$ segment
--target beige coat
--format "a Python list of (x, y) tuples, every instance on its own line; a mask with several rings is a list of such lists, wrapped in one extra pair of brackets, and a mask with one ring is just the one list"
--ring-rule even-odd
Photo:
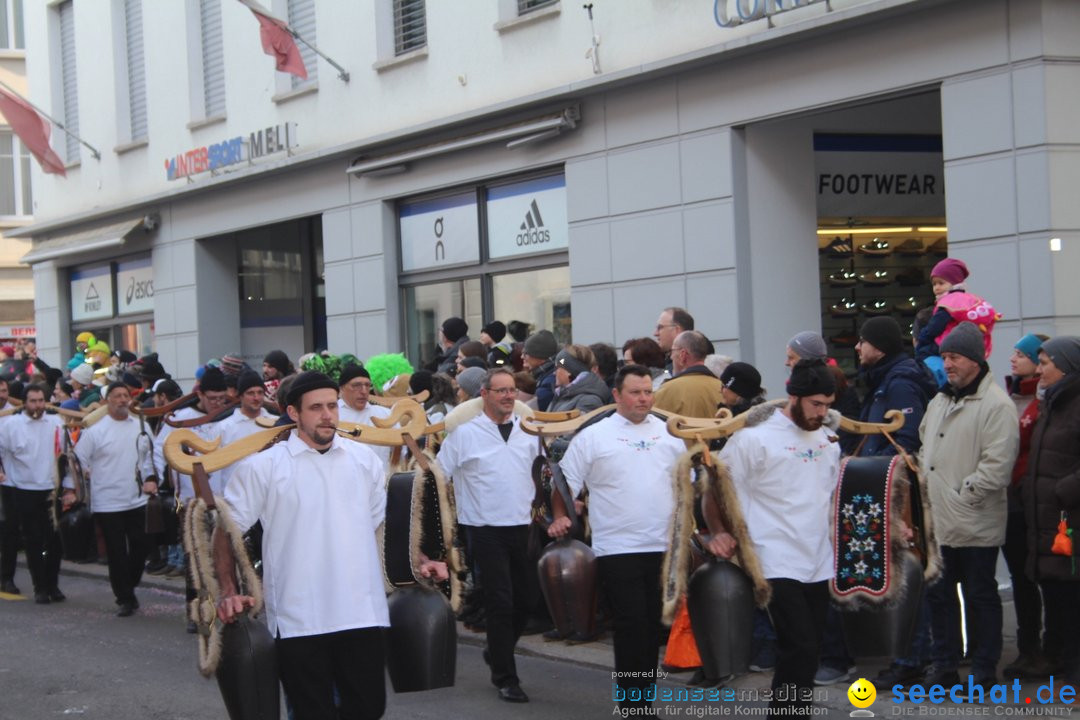
[(974, 394), (958, 399), (939, 392), (931, 401), (920, 426), (922, 445), (920, 456), (922, 469), (927, 479), (936, 534), (941, 545), (956, 547), (992, 547), (1004, 544), (1007, 507), (1006, 493), (1019, 444), (1018, 416), (1013, 402), (988, 371)]

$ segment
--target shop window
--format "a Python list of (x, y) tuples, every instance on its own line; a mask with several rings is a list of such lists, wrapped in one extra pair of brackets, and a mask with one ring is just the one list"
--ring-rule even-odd
[(30, 165), (30, 155), (24, 146), (10, 131), (0, 129), (0, 216), (26, 216), (32, 214), (32, 203)]
[(424, 0), (393, 0), (395, 55), (400, 55), (426, 46), (426, 9)]
[(565, 177), (561, 173), (542, 175), (491, 184), (434, 197), (403, 201), (399, 206), (401, 274), (399, 283), (403, 289), (403, 319), (408, 357), (417, 367), (428, 363), (437, 352), (438, 329), (445, 318), (458, 315), (466, 320), (474, 340), (485, 322), (497, 319), (525, 333), (541, 329), (551, 329), (562, 344), (572, 339)]
[(23, 18), (23, 0), (0, 0), (0, 49), (6, 50), (25, 49)]

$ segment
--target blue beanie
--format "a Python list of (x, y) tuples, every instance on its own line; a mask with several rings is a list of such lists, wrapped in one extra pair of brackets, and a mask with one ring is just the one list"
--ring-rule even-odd
[(1036, 365), (1038, 365), (1038, 357), (1039, 351), (1042, 345), (1042, 341), (1034, 334), (1029, 333), (1021, 338), (1014, 346), (1015, 349), (1019, 350)]

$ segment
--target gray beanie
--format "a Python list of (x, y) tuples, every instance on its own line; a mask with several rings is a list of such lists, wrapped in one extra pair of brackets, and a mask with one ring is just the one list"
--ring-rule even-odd
[(960, 355), (978, 363), (985, 362), (986, 355), (983, 334), (975, 324), (966, 321), (957, 325), (944, 339), (941, 343), (939, 349), (940, 354), (951, 353)]
[(478, 397), (484, 381), (487, 376), (487, 371), (481, 368), (475, 367), (469, 367), (464, 370), (455, 377), (459, 386), (470, 398)]
[(1080, 337), (1072, 336), (1060, 336), (1047, 341), (1042, 344), (1041, 349), (1053, 362), (1060, 371), (1067, 375), (1080, 371)]
[(523, 351), (530, 356), (536, 358), (547, 359), (553, 357), (558, 351), (558, 344), (553, 334), (548, 330), (540, 330), (527, 338), (524, 344)]
[(88, 364), (84, 363), (79, 365), (71, 371), (70, 375), (71, 379), (83, 385), (89, 385), (93, 382), (94, 371), (93, 367)]
[(826, 360), (828, 353), (826, 343), (820, 334), (810, 331), (804, 331), (797, 334), (788, 342), (788, 346), (800, 359), (807, 360)]

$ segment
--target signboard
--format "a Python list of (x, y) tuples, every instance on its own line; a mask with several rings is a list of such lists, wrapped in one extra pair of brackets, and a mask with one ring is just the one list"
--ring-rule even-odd
[(36, 326), (0, 326), (0, 338), (9, 339), (18, 339), (23, 338), (28, 339), (32, 339), (36, 338)]
[(110, 318), (114, 315), (112, 276), (110, 265), (105, 264), (72, 271), (70, 280), (71, 316), (72, 322), (105, 318)]
[(489, 258), (496, 259), (529, 255), (568, 247), (568, 228), (565, 177), (561, 175), (490, 188), (488, 193), (487, 212), (488, 247)]
[(167, 177), (170, 181), (209, 171), (213, 171), (252, 160), (267, 155), (293, 149), (299, 146), (296, 123), (286, 123), (255, 130), (246, 137), (242, 135), (227, 139), (214, 144), (198, 147), (165, 159), (164, 163)]
[(945, 199), (944, 168), (940, 136), (906, 135), (837, 135), (819, 134), (814, 137), (815, 157), (815, 187), (818, 217), (945, 217)]
[(117, 292), (118, 314), (122, 315), (135, 313), (152, 312), (154, 291), (153, 284), (153, 270), (150, 256), (118, 263), (116, 276)]
[(399, 208), (402, 270), (406, 272), (416, 270), (437, 268), (479, 262), (479, 226), (475, 191), (462, 194), (417, 202), (401, 204)]

